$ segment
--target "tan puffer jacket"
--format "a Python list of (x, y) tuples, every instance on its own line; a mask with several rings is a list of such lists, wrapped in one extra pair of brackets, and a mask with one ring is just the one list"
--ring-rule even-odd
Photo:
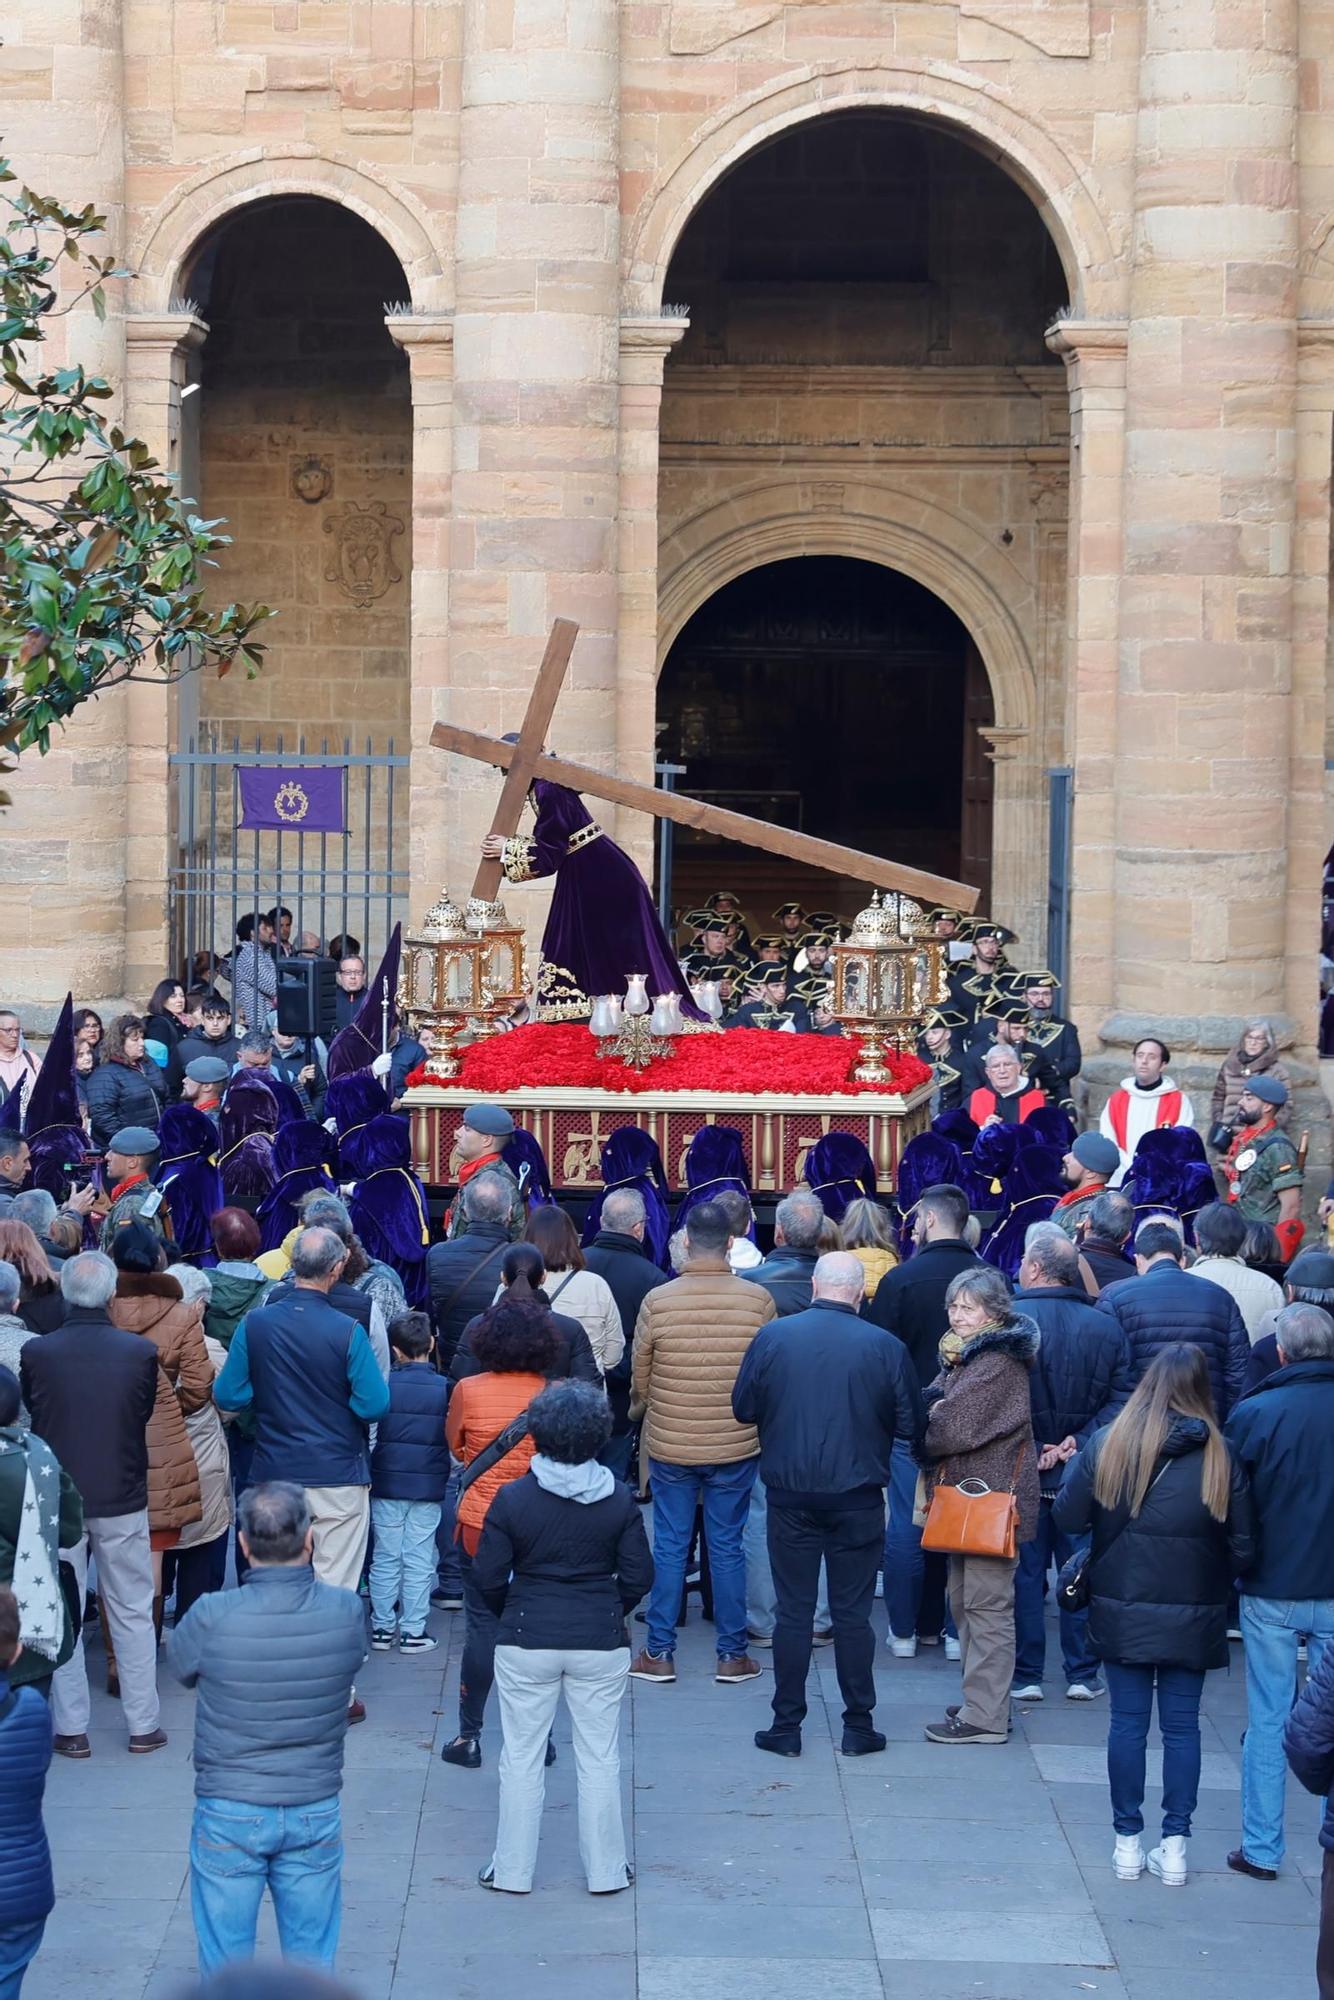
[(643, 1456), (681, 1465), (731, 1464), (759, 1453), (756, 1429), (736, 1423), (730, 1407), (733, 1389), (743, 1356), (760, 1327), (777, 1315), (773, 1301), (766, 1288), (732, 1274), (724, 1257), (696, 1259), (682, 1276), (649, 1292), (640, 1308), (633, 1345), (633, 1401), (645, 1409)]
[(147, 1430), (149, 1530), (158, 1532), (178, 1530), (202, 1517), (201, 1485), (185, 1419), (211, 1401), (214, 1377), (202, 1330), (203, 1301), (185, 1302), (179, 1283), (164, 1273), (143, 1275), (121, 1272), (107, 1312), (116, 1326), (152, 1340), (158, 1351), (159, 1366), (156, 1404)]

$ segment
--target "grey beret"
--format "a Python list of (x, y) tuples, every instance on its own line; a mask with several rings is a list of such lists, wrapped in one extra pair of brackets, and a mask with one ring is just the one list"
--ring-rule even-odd
[(1247, 1078), (1243, 1084), (1243, 1092), (1248, 1092), (1262, 1102), (1272, 1106), (1281, 1106), (1287, 1101), (1288, 1093), (1284, 1084), (1279, 1080), (1266, 1073), (1260, 1073)]
[(109, 1143), (108, 1150), (128, 1156), (143, 1156), (155, 1153), (160, 1149), (157, 1135), (149, 1128), (141, 1126), (128, 1126), (116, 1131)]
[(216, 1057), (203, 1056), (196, 1058), (186, 1065), (185, 1074), (188, 1079), (198, 1084), (213, 1084), (225, 1082), (230, 1074), (229, 1066), (222, 1060)]
[(1088, 1131), (1076, 1137), (1070, 1149), (1077, 1161), (1091, 1172), (1109, 1175), (1116, 1170), (1120, 1160), (1120, 1154), (1116, 1145), (1098, 1132)]
[(462, 1123), (470, 1129), (485, 1136), (497, 1138), (508, 1138), (514, 1130), (514, 1122), (510, 1114), (500, 1105), (488, 1103), (469, 1106), (463, 1115)]

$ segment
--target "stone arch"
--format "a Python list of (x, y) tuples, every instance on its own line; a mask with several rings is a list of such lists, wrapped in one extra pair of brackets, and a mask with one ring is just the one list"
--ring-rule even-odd
[(658, 313), (671, 256), (686, 224), (721, 177), (747, 153), (786, 130), (827, 112), (850, 109), (892, 109), (939, 121), (1006, 171), (1028, 194), (1056, 245), (1068, 281), (1072, 315), (1116, 317), (1121, 309), (1121, 247), (1112, 240), (1087, 167), (1051, 131), (1016, 106), (1003, 92), (966, 72), (926, 59), (903, 58), (881, 65), (820, 66), (758, 90), (714, 115), (682, 148), (675, 165), (665, 170), (650, 190), (628, 235), (626, 310), (632, 313)]
[(889, 485), (844, 482), (840, 507), (825, 512), (813, 506), (805, 482), (758, 485), (707, 507), (685, 521), (663, 543), (660, 554), (658, 671), (691, 615), (728, 582), (761, 565), (800, 555), (853, 555), (899, 571), (928, 588), (953, 610), (973, 637), (992, 685), (998, 730), (1015, 742), (1028, 738), (1037, 726), (1037, 672), (1016, 611), (1033, 599), (1032, 584), (966, 517)]
[(436, 313), (449, 308), (447, 272), (433, 236), (430, 216), (416, 198), (368, 164), (294, 145), (291, 149), (253, 149), (227, 160), (212, 162), (181, 183), (143, 223), (132, 241), (128, 262), (136, 274), (132, 286), (132, 311), (144, 314), (168, 312), (178, 293), (186, 261), (207, 230), (243, 206), (275, 196), (307, 195), (322, 198), (356, 213), (385, 240), (402, 265), (415, 314)]

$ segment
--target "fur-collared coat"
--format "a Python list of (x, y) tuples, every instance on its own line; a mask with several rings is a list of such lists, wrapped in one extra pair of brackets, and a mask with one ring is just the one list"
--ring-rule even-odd
[(157, 1396), (147, 1431), (148, 1461), (148, 1509), (150, 1529), (159, 1533), (177, 1531), (202, 1517), (201, 1483), (185, 1420), (212, 1400), (214, 1374), (202, 1333), (203, 1301), (185, 1302), (179, 1283), (164, 1273), (144, 1274), (118, 1273), (116, 1296), (109, 1302), (108, 1315), (117, 1326), (153, 1341), (158, 1353)]
[(1031, 1540), (1036, 1532), (1040, 1500), (1037, 1462), (1031, 1422), (1030, 1373), (1039, 1348), (1041, 1334), (1032, 1319), (1017, 1313), (1007, 1324), (988, 1329), (964, 1345), (952, 1366), (945, 1366), (926, 1392), (929, 1409), (923, 1452), (932, 1488), (938, 1480), (955, 1486), (972, 1477), (998, 1491), (1014, 1487), (1019, 1505), (1019, 1542)]

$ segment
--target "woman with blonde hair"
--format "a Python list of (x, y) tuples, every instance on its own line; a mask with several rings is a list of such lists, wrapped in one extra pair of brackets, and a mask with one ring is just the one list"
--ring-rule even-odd
[[(1253, 1562), (1256, 1550), (1255, 1513), (1244, 1471), (1232, 1458), (1216, 1419), (1203, 1349), (1183, 1341), (1159, 1349), (1124, 1409), (1111, 1425), (1097, 1432), (1072, 1463), (1054, 1507), (1054, 1526), (1067, 1535), (1093, 1534), (1085, 1568), (1089, 1643), (1104, 1662), (1109, 1698), (1108, 1768), (1115, 1833), (1113, 1868), (1120, 1880), (1136, 1879), (1146, 1867), (1170, 1887), (1187, 1881), (1186, 1845), (1197, 1800), (1201, 1763), (1199, 1711), (1206, 1671), (1228, 1664), (1227, 1611), (1233, 1579)], [(1163, 1746), (1162, 1842), (1145, 1857), (1141, 1839), (1147, 1738), (1155, 1691)]]
[(842, 1247), (858, 1258), (863, 1267), (865, 1278), (865, 1296), (868, 1301), (873, 1298), (880, 1282), (899, 1262), (893, 1229), (888, 1212), (880, 1203), (860, 1197), (849, 1203), (841, 1221)]

